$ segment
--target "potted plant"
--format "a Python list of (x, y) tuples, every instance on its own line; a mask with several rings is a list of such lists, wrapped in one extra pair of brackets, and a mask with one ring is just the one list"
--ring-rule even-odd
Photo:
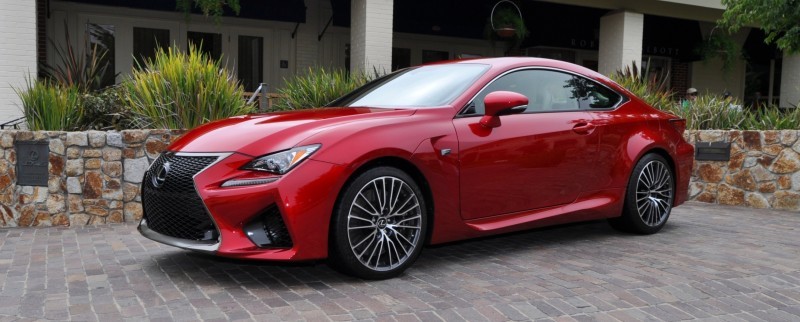
[(517, 41), (520, 41), (528, 35), (528, 31), (523, 20), (518, 11), (511, 8), (501, 8), (493, 12), (491, 19), (492, 27), (497, 36), (501, 38), (510, 38), (514, 37)]
[[(507, 46), (506, 53), (515, 48), (528, 36), (529, 32), (526, 26), (520, 10), (513, 2), (506, 0), (502, 0), (494, 6), (487, 21), (485, 29), (485, 37), (494, 45), (496, 41), (500, 40), (505, 42)], [(508, 3), (507, 6), (499, 7), (504, 3)]]

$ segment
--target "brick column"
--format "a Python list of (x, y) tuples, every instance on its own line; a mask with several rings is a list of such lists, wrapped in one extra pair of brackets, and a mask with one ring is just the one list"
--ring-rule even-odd
[(37, 71), (37, 35), (36, 12), (36, 1), (0, 0), (0, 27), (0, 43), (2, 47), (0, 51), (0, 121), (5, 121), (22, 115), (19, 107), (21, 103), (13, 88), (24, 89), (25, 76), (35, 80)]
[(800, 104), (800, 54), (796, 54), (792, 55), (784, 54), (782, 65), (780, 92), (780, 107), (790, 107)]
[(690, 63), (673, 60), (671, 64), (671, 69), (670, 74), (671, 80), (670, 85), (672, 90), (677, 93), (679, 97), (690, 87), (689, 84), (690, 79), (689, 70)]
[(635, 61), (637, 66), (641, 66), (644, 14), (625, 11), (614, 11), (602, 17), (600, 22), (599, 57), (599, 72), (605, 75), (610, 75)]
[(393, 27), (393, 0), (353, 0), (351, 6), (351, 61), (350, 66), (353, 71), (364, 71), (371, 72), (374, 68), (381, 72), (391, 72), (391, 63)]

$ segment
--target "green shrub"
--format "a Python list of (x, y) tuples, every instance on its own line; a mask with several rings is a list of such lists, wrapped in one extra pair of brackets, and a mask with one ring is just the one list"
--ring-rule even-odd
[(25, 90), (14, 89), (22, 103), (22, 107), (28, 129), (36, 131), (67, 131), (77, 129), (76, 125), (80, 124), (82, 115), (81, 96), (77, 87), (64, 87), (47, 80), (34, 80), (26, 79), (27, 83)]
[(189, 129), (210, 121), (253, 112), (252, 106), (245, 103), (243, 88), (231, 73), (222, 67), (219, 60), (215, 61), (192, 45), (187, 54), (174, 47), (165, 50), (160, 49), (154, 58), (147, 60), (142, 68), (133, 70), (131, 77), (122, 84), (125, 90), (124, 101), (135, 115), (139, 126), (174, 129)]
[(365, 84), (379, 74), (375, 71), (372, 75), (365, 73), (354, 74), (340, 69), (328, 70), (323, 67), (309, 68), (305, 74), (295, 76), (286, 80), (283, 88), (278, 91), (281, 97), (278, 99), (273, 108), (277, 110), (286, 110), (319, 107), (323, 106)]
[(90, 129), (97, 130), (121, 130), (125, 129), (136, 128), (135, 119), (129, 110), (125, 106), (122, 88), (118, 87), (110, 87), (103, 90), (84, 94), (82, 99), (83, 111), (84, 116), (79, 127), (84, 130)]

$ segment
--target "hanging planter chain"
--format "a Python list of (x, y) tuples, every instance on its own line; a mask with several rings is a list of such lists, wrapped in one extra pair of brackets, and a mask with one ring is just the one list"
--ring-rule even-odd
[(493, 7), (490, 16), (490, 21), (492, 29), (501, 37), (508, 37), (512, 36), (517, 31), (513, 28), (497, 28), (494, 23), (494, 18), (495, 12), (498, 6), (503, 3), (507, 3), (513, 6), (517, 11), (522, 20), (522, 14), (520, 8), (513, 2), (509, 0), (501, 0), (496, 3)]

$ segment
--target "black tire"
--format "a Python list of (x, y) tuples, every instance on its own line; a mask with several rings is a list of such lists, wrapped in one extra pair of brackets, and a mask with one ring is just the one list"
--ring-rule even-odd
[(413, 264), (421, 252), (427, 231), (428, 215), (423, 193), (413, 179), (403, 171), (392, 167), (382, 166), (370, 169), (360, 174), (345, 187), (338, 200), (332, 218), (329, 261), (333, 268), (345, 274), (365, 279), (385, 279), (397, 276)]
[(657, 154), (647, 154), (639, 160), (632, 172), (626, 190), (622, 216), (609, 219), (609, 225), (618, 230), (640, 234), (654, 234), (663, 228), (669, 218), (675, 194), (675, 180), (673, 171), (668, 162), (661, 156)]

